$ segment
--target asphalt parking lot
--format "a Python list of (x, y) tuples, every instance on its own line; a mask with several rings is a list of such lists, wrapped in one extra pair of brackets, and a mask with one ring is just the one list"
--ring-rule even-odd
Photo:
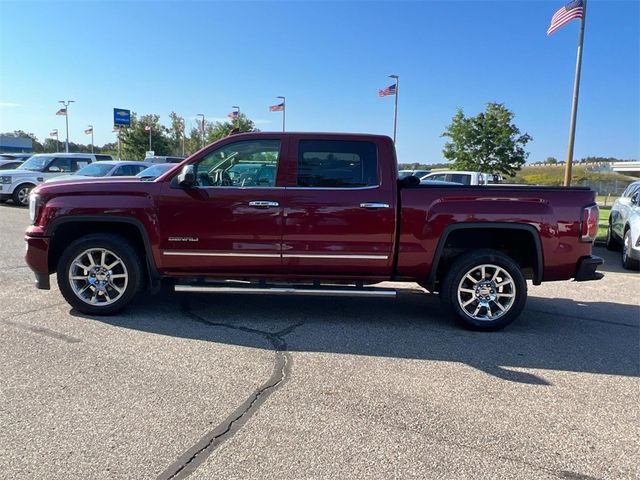
[(520, 320), (498, 333), (464, 332), (449, 320), (436, 297), (424, 294), (416, 285), (404, 286), (397, 300), (176, 294), (146, 297), (122, 315), (101, 318), (79, 315), (64, 302), (54, 283), (50, 292), (36, 290), (24, 261), (23, 231), (28, 222), (27, 210), (0, 204), (0, 315), (2, 382), (0, 392), (0, 477), (16, 479), (139, 479), (376, 478), (561, 478), (565, 479), (638, 478), (640, 461), (640, 274), (621, 270), (617, 256), (598, 247), (597, 253), (607, 259), (605, 280), (585, 283), (559, 282), (530, 288), (528, 304)]

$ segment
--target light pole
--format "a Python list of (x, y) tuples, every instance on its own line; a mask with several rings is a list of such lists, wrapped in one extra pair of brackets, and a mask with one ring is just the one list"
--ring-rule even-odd
[(282, 99), (282, 131), (285, 132), (285, 126), (286, 106), (286, 100), (284, 96), (278, 96), (275, 98)]
[(91, 152), (93, 155), (94, 151), (94, 138), (93, 125), (88, 125), (88, 127), (86, 131), (85, 129), (85, 133), (90, 133), (91, 135)]
[(67, 101), (62, 100), (57, 103), (62, 103), (65, 109), (66, 132), (66, 142), (65, 149), (66, 153), (69, 153), (69, 136), (68, 113), (69, 115), (68, 106), (75, 101), (71, 100), (67, 100)]
[(399, 80), (399, 76), (397, 75), (392, 75), (394, 74), (387, 76), (390, 78), (395, 79), (395, 83), (396, 87), (395, 86), (394, 107), (394, 119), (393, 134), (393, 138), (394, 144), (396, 143), (397, 121), (397, 114), (398, 96)]
[(232, 106), (232, 108), (236, 109), (236, 115), (238, 134), (240, 131), (240, 107), (238, 106)]
[(201, 120), (201, 148), (204, 148), (205, 127), (205, 115), (203, 114), (197, 114), (197, 117), (202, 117)]
[(147, 125), (144, 129), (148, 132), (149, 136), (149, 151), (152, 151), (152, 129), (151, 125)]

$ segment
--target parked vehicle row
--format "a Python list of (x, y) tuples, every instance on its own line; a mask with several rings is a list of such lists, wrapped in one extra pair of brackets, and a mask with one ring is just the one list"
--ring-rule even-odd
[(607, 236), (606, 245), (609, 250), (617, 251), (621, 250), (621, 260), (624, 268), (632, 270), (636, 270), (640, 269), (640, 180), (630, 184), (620, 197), (616, 200), (612, 206), (608, 221)]
[[(84, 179), (103, 177), (134, 177), (146, 170), (142, 176), (146, 179), (153, 178), (173, 167), (184, 159), (180, 157), (149, 157), (142, 162), (134, 161), (116, 161), (112, 155), (76, 153), (56, 153), (54, 154), (3, 154), (0, 164), (0, 203), (11, 199), (15, 205), (27, 206), (29, 194), (35, 186), (44, 183), (78, 181)], [(163, 166), (157, 169), (148, 170), (152, 166)], [(28, 160), (22, 161), (25, 156)]]
[(225, 292), (320, 295), (395, 296), (395, 291), (370, 286), (382, 281), (417, 282), (429, 291), (438, 293), (464, 327), (494, 331), (514, 321), (526, 303), (528, 278), (536, 285), (546, 281), (573, 279), (579, 281), (600, 279), (596, 270), (603, 260), (591, 254), (598, 226), (598, 212), (594, 192), (587, 188), (438, 185), (422, 185), (415, 176), (399, 181), (393, 141), (387, 136), (315, 133), (251, 133), (230, 136), (213, 144), (151, 181), (129, 178), (40, 184), (30, 197), (29, 210), (32, 226), (26, 231), (26, 262), (35, 273), (37, 289), (50, 289), (50, 275), (56, 273), (61, 294), (76, 310), (89, 314), (111, 314), (124, 309), (144, 287), (157, 291), (162, 281), (174, 282), (178, 291), (216, 292), (221, 285)]

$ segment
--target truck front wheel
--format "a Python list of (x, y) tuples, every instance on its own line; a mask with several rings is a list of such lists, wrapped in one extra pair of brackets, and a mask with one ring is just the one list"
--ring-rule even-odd
[(526, 302), (527, 292), (527, 284), (519, 266), (509, 257), (497, 251), (487, 249), (467, 253), (456, 259), (447, 270), (442, 287), (441, 298), (451, 308), (457, 319), (464, 327), (475, 330), (488, 331), (499, 330), (514, 321), (521, 312)]
[(66, 301), (74, 308), (83, 313), (93, 315), (111, 315), (121, 310), (134, 300), (141, 288), (143, 268), (138, 254), (133, 246), (123, 237), (107, 234), (96, 234), (83, 237), (70, 244), (64, 251), (58, 264), (57, 275), (58, 285)]

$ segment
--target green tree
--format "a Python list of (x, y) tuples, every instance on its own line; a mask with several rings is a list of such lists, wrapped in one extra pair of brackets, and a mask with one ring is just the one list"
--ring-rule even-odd
[(545, 161), (544, 163), (546, 164), (553, 165), (557, 165), (558, 161), (555, 157), (548, 157)]
[(130, 126), (122, 129), (121, 135), (122, 151), (122, 158), (128, 160), (143, 160), (145, 157), (145, 152), (149, 150), (149, 132), (145, 131), (145, 127), (151, 126), (151, 148), (155, 154), (160, 156), (171, 155), (171, 142), (169, 137), (167, 128), (159, 123), (160, 116), (155, 114), (144, 115), (138, 120), (136, 115), (132, 113)]
[(242, 113), (240, 113), (239, 118), (231, 121), (217, 122), (208, 124), (205, 137), (208, 144), (209, 144), (226, 137), (233, 133), (240, 133), (257, 131), (254, 122), (248, 118)]
[(470, 170), (488, 173), (501, 173), (512, 177), (524, 165), (529, 154), (523, 149), (532, 138), (526, 133), (522, 134), (513, 122), (514, 114), (502, 104), (496, 103), (488, 103), (484, 112), (480, 113), (474, 117), (466, 117), (462, 109), (458, 109), (446, 131), (441, 135), (450, 139), (444, 146), (443, 154), (446, 159), (453, 162), (454, 168), (460, 170)]
[[(184, 118), (180, 116), (175, 112), (172, 111), (169, 115), (171, 123), (168, 129), (168, 138), (172, 155), (177, 156), (183, 156), (183, 138)], [(185, 155), (186, 153), (186, 138), (185, 140)]]

